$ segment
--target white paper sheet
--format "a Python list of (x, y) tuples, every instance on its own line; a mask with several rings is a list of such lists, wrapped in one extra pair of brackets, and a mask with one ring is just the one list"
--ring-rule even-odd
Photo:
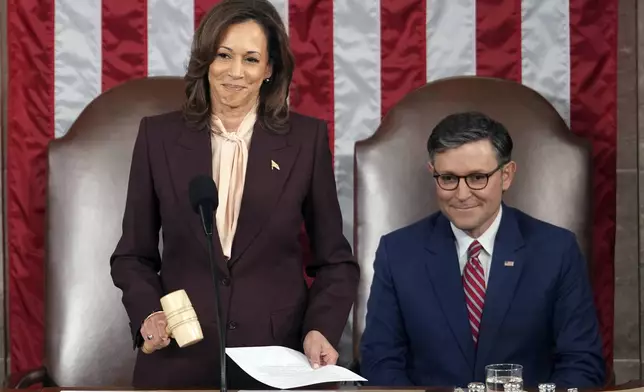
[(321, 383), (351, 381), (365, 381), (367, 380), (343, 367), (332, 365), (321, 366), (317, 369), (313, 369), (305, 355), (297, 351), (288, 348), (277, 346), (265, 346), (261, 347), (248, 347), (226, 348), (227, 355), (250, 376), (262, 383), (274, 388), (283, 389), (296, 388)]

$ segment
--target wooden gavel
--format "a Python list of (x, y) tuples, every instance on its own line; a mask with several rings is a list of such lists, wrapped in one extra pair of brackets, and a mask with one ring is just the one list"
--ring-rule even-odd
[[(168, 294), (161, 298), (161, 306), (167, 321), (166, 331), (170, 337), (174, 339), (181, 348), (197, 343), (203, 339), (203, 333), (195, 311), (185, 290), (181, 289)], [(141, 348), (142, 353), (149, 354), (156, 350), (149, 346), (147, 339)]]

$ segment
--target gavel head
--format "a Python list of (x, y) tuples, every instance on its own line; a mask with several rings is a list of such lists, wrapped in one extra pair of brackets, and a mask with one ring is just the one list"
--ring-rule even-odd
[(168, 294), (161, 298), (161, 306), (166, 316), (168, 333), (177, 343), (181, 347), (189, 346), (203, 340), (203, 333), (195, 311), (185, 290), (181, 289)]

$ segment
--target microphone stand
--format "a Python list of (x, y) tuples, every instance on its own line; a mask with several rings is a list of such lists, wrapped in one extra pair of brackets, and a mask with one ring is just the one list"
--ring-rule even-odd
[[(211, 276), (215, 286), (217, 313), (217, 318), (220, 347), (220, 368), (221, 372), (220, 377), (220, 392), (227, 392), (226, 361), (226, 355), (225, 351), (226, 343), (225, 329), (223, 311), (220, 298), (219, 279), (213, 256), (213, 234), (212, 227), (207, 227), (205, 220), (206, 214), (202, 205), (199, 205), (199, 210), (205, 234), (207, 239), (209, 260), (211, 271)], [(207, 208), (208, 212), (212, 217), (213, 214), (211, 208)]]

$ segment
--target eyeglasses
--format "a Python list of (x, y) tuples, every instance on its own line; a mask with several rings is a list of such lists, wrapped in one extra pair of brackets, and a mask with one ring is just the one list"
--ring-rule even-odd
[(450, 191), (457, 189), (461, 179), (464, 179), (468, 187), (473, 190), (483, 190), (487, 185), (490, 177), (506, 164), (502, 163), (493, 170), (487, 173), (472, 173), (465, 176), (459, 176), (451, 174), (439, 174), (437, 173), (433, 175), (439, 187), (445, 190)]

